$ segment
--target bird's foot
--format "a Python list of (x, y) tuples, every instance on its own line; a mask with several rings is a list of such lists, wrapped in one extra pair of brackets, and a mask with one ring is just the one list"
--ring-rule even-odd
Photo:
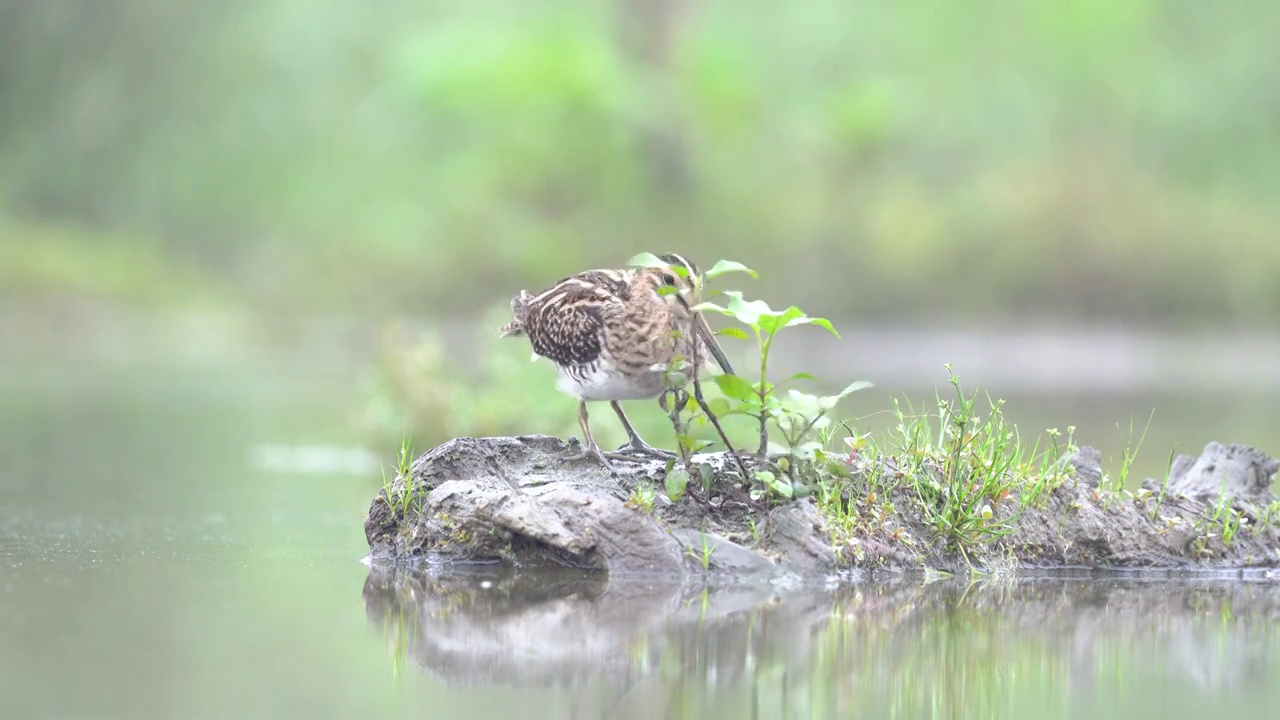
[(611, 457), (615, 455), (621, 455), (624, 457), (636, 455), (645, 456), (666, 460), (676, 459), (679, 455), (672, 451), (665, 450), (654, 447), (637, 437), (633, 439), (629, 442), (619, 447), (615, 453), (610, 454)]
[(611, 460), (619, 460), (631, 462), (639, 462), (637, 458), (627, 455), (615, 453), (605, 453), (594, 443), (589, 443), (582, 451), (561, 457), (562, 462), (570, 462), (587, 459), (596, 460), (612, 473), (616, 475), (617, 471)]

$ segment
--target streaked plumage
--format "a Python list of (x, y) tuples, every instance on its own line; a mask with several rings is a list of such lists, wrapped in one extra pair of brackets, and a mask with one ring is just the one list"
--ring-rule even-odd
[[(588, 270), (567, 277), (537, 295), (522, 290), (512, 301), (513, 319), (501, 329), (500, 336), (527, 336), (535, 355), (550, 359), (559, 369), (558, 389), (579, 399), (579, 420), (587, 447), (585, 453), (610, 464), (592, 438), (588, 427), (586, 402), (608, 400), (630, 436), (629, 449), (648, 454), (671, 455), (647, 445), (635, 432), (617, 401), (658, 397), (666, 389), (666, 369), (677, 358), (705, 363), (708, 350), (727, 374), (733, 371), (707, 324), (689, 308), (697, 303), (696, 266), (678, 255), (670, 254), (660, 257), (669, 267)], [(670, 268), (684, 268), (685, 277)]]

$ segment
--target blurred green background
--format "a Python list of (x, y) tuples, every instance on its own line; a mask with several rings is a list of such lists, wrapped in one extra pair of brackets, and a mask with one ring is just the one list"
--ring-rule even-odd
[(1095, 0), (1037, 3), (931, 0), (913, 3), (713, 3), (688, 0), (589, 2), (356, 3), (308, 0), (170, 3), (153, 0), (103, 0), (96, 2), (0, 2), (0, 204), (6, 292), (343, 313), (391, 312), (471, 317), (523, 287), (551, 281), (577, 268), (621, 263), (637, 250), (674, 248), (708, 261), (726, 256), (769, 269), (760, 287), (817, 313), (882, 321), (1117, 318), (1169, 325), (1223, 322), (1272, 329), (1279, 312), (1280, 95), (1272, 91), (1280, 13), (1275, 3), (1243, 0), (1230, 9), (1188, 1)]
[[(1270, 91), (1280, 13), (1274, 3), (1241, 2), (1229, 13), (1200, 3), (1096, 0), (1038, 3), (927, 1), (909, 4), (817, 2), (752, 5), (689, 0), (495, 3), (195, 2), (108, 0), (92, 3), (0, 3), (0, 300), (43, 342), (84, 349), (83, 332), (146, 355), (134, 336), (139, 323), (190, 351), (192, 338), (163, 328), (177, 323), (233, 357), (288, 346), (308, 360), (340, 354), (363, 366), (358, 427), (377, 449), (412, 431), (421, 447), (461, 433), (576, 432), (572, 403), (553, 392), (549, 367), (522, 365), (527, 348), (491, 342), (510, 297), (586, 267), (618, 265), (636, 252), (678, 250), (706, 264), (727, 256), (763, 270), (748, 292), (832, 318), (847, 336), (842, 346), (799, 336), (790, 356), (831, 384), (867, 378), (880, 386), (859, 412), (886, 408), (890, 393), (945, 383), (942, 362), (952, 362), (963, 380), (1000, 396), (1026, 394), (1021, 418), (1040, 428), (1074, 423), (1110, 431), (1082, 439), (1112, 451), (1122, 440), (1114, 429), (1152, 417), (1162, 446), (1219, 438), (1262, 442), (1276, 414), (1261, 405), (1242, 418), (1224, 394), (1280, 393), (1280, 280), (1280, 96)], [(638, 421), (648, 434), (663, 431), (661, 415), (645, 406)], [(1181, 435), (1158, 424), (1167, 421), (1217, 424)], [(1216, 393), (1217, 414), (1200, 399), (1177, 404), (1185, 393)], [(601, 440), (623, 438), (609, 421)]]
[[(832, 319), (844, 340), (799, 328), (778, 352), (776, 371), (809, 370), (836, 387), (861, 378), (878, 384), (842, 407), (860, 430), (885, 428), (892, 396), (929, 404), (950, 361), (965, 385), (1007, 399), (1008, 414), (1028, 434), (1075, 424), (1077, 441), (1099, 447), (1111, 472), (1151, 418), (1133, 478), (1163, 475), (1171, 448), (1194, 454), (1209, 440), (1246, 442), (1280, 454), (1280, 91), (1280, 3), (1127, 0), (711, 3), (688, 0), (461, 2), (306, 0), (0, 0), (0, 622), (0, 708), (13, 717), (215, 717), (366, 710), (413, 713), (429, 708), (561, 709), (578, 698), (455, 692), (426, 677), (403, 684), (385, 638), (365, 620), (362, 517), (406, 431), (419, 451), (457, 434), (577, 433), (573, 400), (554, 391), (550, 365), (530, 362), (527, 344), (494, 338), (511, 297), (587, 267), (618, 265), (637, 252), (677, 250), (705, 265), (729, 257), (763, 271), (745, 292)], [(1144, 661), (1082, 650), (1078, 661), (1114, 679), (1137, 704), (1166, 694), (1168, 680), (1129, 681)], [(637, 401), (627, 411), (651, 443), (670, 446), (660, 410)], [(1266, 706), (1225, 686), (1203, 694), (1207, 707)], [(601, 445), (624, 440), (610, 412), (592, 411)], [(1026, 686), (1026, 704), (1062, 706), (1040, 686)], [(1046, 667), (1043, 652), (1029, 644), (1026, 667)], [(746, 344), (731, 342), (730, 356), (747, 366)], [(938, 643), (967, 637), (948, 625)]]

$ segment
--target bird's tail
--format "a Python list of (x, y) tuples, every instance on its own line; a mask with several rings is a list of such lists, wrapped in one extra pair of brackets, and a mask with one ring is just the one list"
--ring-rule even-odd
[(528, 301), (534, 296), (526, 290), (521, 290), (519, 294), (511, 300), (511, 307), (513, 318), (499, 330), (499, 337), (517, 337), (524, 334), (524, 322)]

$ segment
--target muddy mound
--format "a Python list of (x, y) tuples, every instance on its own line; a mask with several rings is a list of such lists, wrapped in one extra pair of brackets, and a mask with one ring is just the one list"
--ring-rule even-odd
[(1070, 459), (1073, 475), (1032, 504), (1005, 503), (994, 509), (993, 520), (1009, 530), (968, 545), (941, 538), (918, 496), (907, 482), (873, 504), (864, 502), (870, 491), (859, 476), (840, 481), (844, 488), (821, 504), (810, 497), (772, 504), (752, 499), (724, 453), (701, 454), (696, 459), (711, 466), (716, 479), (706, 491), (692, 482), (686, 496), (673, 504), (662, 494), (665, 466), (662, 462), (617, 463), (617, 475), (588, 459), (564, 460), (581, 446), (549, 436), (455, 438), (418, 457), (409, 474), (378, 493), (364, 526), (373, 562), (490, 563), (519, 568), (576, 567), (623, 575), (657, 575), (670, 578), (816, 578), (840, 571), (924, 569), (956, 570), (974, 566), (1209, 569), (1280, 565), (1280, 501), (1269, 488), (1280, 462), (1255, 449), (1211, 443), (1198, 458), (1178, 458), (1167, 486), (1148, 481), (1137, 492), (1107, 490), (1098, 452), (1084, 447)]

